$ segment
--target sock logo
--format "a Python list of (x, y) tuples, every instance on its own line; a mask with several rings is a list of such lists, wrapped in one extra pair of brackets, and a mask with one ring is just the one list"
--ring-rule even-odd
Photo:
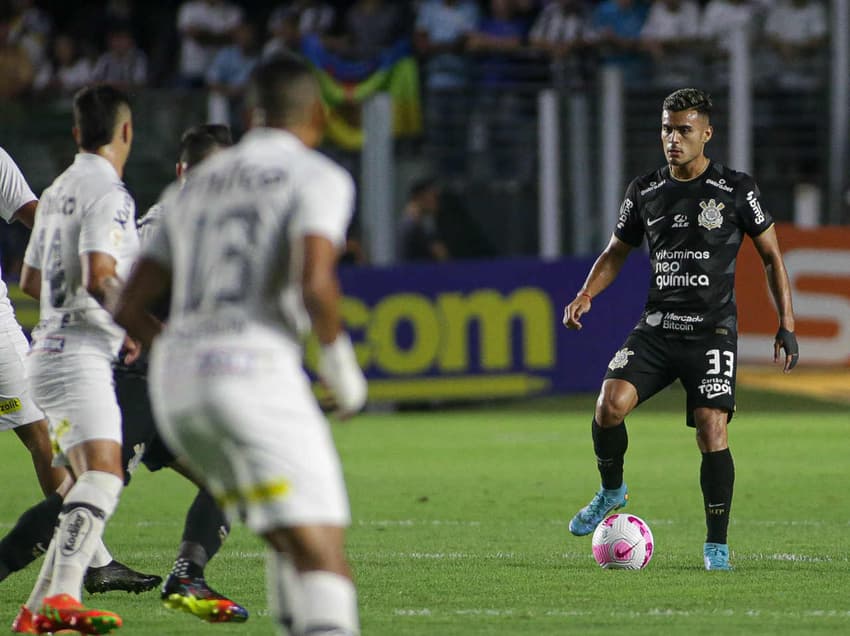
[(79, 551), (80, 547), (87, 537), (92, 528), (92, 516), (90, 511), (85, 508), (76, 508), (67, 514), (70, 518), (66, 526), (60, 528), (61, 536), (61, 552), (63, 556), (68, 557), (73, 555)]

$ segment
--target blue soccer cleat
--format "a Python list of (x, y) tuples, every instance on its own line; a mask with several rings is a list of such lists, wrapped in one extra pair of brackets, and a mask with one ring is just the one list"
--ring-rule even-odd
[(704, 544), (704, 559), (705, 569), (709, 571), (719, 570), (720, 571), (728, 571), (733, 569), (729, 562), (729, 549), (727, 544), (711, 543), (708, 542)]
[(619, 489), (612, 490), (601, 488), (594, 496), (590, 503), (579, 511), (570, 521), (569, 529), (572, 534), (578, 536), (584, 536), (592, 533), (600, 522), (610, 513), (626, 506), (628, 499), (628, 490), (624, 483)]

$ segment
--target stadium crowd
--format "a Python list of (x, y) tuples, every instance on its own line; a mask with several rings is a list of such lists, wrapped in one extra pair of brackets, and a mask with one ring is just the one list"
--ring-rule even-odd
[(424, 65), (427, 89), (459, 88), (472, 79), (488, 84), (518, 82), (529, 75), (529, 59), (541, 73), (540, 59), (548, 58), (554, 80), (569, 84), (585, 81), (599, 64), (619, 64), (628, 70), (629, 81), (677, 85), (703, 64), (710, 70), (729, 53), (731, 35), (737, 26), (749, 26), (758, 57), (758, 81), (788, 88), (808, 87), (822, 78), (812, 70), (826, 53), (827, 13), (824, 0), (549, 0), (428, 0), (412, 1), (362, 0), (343, 2), (292, 0), (269, 10), (269, 4), (248, 0), (191, 0), (181, 3), (142, 3), (136, 0), (89, 0), (71, 3), (51, 3), (34, 0), (1, 0), (0, 5), (0, 68), (8, 79), (0, 89), (2, 98), (70, 92), (92, 81), (104, 81), (130, 88), (149, 86), (202, 87), (229, 96), (239, 91), (256, 60), (282, 50), (298, 50), (304, 37), (317, 34), (327, 48), (348, 59), (370, 59), (402, 38), (411, 38)]
[[(828, 52), (828, 18), (825, 0), (365, 0), (264, 2), (260, 0), (188, 0), (181, 2), (144, 2), (137, 0), (79, 0), (69, 4), (34, 0), (0, 0), (0, 100), (39, 101), (70, 98), (81, 86), (101, 81), (135, 92), (145, 88), (192, 92), (205, 100), (207, 122), (229, 124), (238, 137), (242, 127), (240, 100), (249, 75), (258, 61), (284, 51), (316, 51), (343, 64), (368, 66), (403, 47), (417, 59), (424, 128), (420, 138), (430, 167), (425, 170), (442, 181), (444, 199), (463, 190), (469, 182), (488, 183), (512, 196), (534, 180), (536, 119), (534, 96), (541, 86), (553, 86), (567, 92), (592, 87), (601, 66), (619, 65), (628, 87), (662, 91), (695, 82), (710, 89), (726, 87), (732, 34), (739, 25), (750, 32), (755, 86), (775, 93), (780, 110), (783, 99), (808, 99), (825, 84)], [(461, 228), (459, 245), (479, 245), (468, 257), (494, 253), (492, 249)], [(464, 218), (450, 199), (437, 219)], [(355, 245), (348, 260), (362, 262)]]

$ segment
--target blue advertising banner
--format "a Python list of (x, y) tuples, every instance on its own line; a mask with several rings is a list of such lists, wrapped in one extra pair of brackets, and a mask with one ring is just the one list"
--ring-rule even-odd
[[(353, 339), (359, 360), (370, 381), (370, 401), (381, 402), (481, 399), (597, 390), (610, 359), (638, 320), (646, 298), (649, 280), (648, 258), (641, 252), (633, 252), (614, 284), (593, 302), (592, 310), (582, 321), (584, 328), (576, 333), (562, 327), (563, 309), (583, 283), (594, 259), (566, 259), (548, 263), (531, 259), (399, 266), (390, 268), (342, 268), (341, 277), (344, 292), (343, 317)], [(307, 358), (315, 360), (315, 349)]]

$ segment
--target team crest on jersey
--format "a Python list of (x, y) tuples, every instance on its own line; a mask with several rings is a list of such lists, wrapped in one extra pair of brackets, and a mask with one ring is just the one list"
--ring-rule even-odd
[(698, 224), (708, 230), (713, 230), (721, 227), (723, 222), (723, 216), (721, 212), (725, 207), (724, 203), (715, 201), (715, 199), (709, 199), (708, 202), (702, 201), (699, 204), (701, 211), (698, 217)]
[(630, 356), (634, 355), (634, 351), (627, 348), (623, 348), (617, 352), (609, 363), (608, 368), (613, 371), (614, 370), (624, 368), (628, 364)]

